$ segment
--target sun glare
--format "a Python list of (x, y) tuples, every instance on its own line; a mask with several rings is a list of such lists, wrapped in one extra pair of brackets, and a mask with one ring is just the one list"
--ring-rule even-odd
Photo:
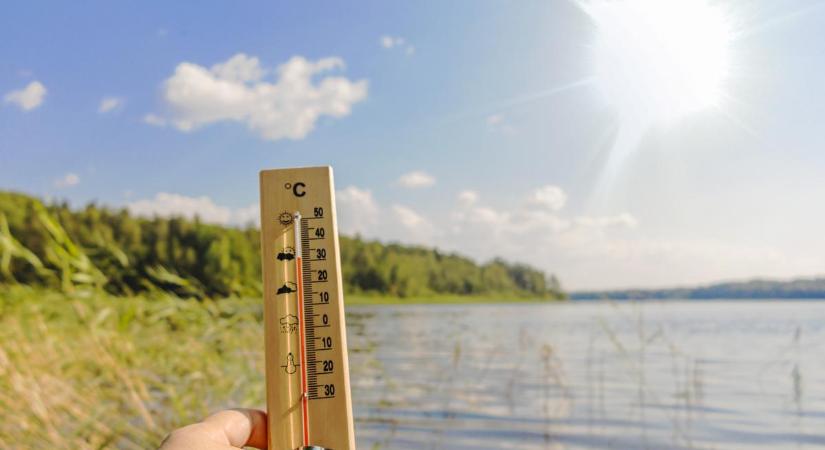
[(581, 5), (596, 24), (596, 39), (594, 45), (595, 82), (606, 101), (616, 108), (621, 120), (648, 125), (659, 122), (670, 122), (690, 114), (719, 104), (724, 83), (729, 71), (728, 47), (732, 37), (729, 21), (723, 9), (707, 0), (598, 0)]

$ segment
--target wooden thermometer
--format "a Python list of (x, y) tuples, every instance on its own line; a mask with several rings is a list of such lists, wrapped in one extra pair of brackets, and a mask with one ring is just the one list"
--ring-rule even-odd
[(355, 450), (343, 298), (332, 171), (329, 166), (261, 171), (260, 176), (261, 200), (262, 259), (264, 297), (267, 406), (270, 450), (320, 449)]

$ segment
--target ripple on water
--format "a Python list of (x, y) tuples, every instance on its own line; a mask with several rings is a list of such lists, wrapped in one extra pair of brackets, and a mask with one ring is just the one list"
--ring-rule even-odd
[(825, 386), (820, 375), (825, 372), (825, 303), (813, 302), (700, 302), (596, 303), (443, 306), (439, 305), (348, 307), (350, 359), (358, 448), (441, 448), (445, 449), (540, 448), (767, 448), (825, 445), (821, 423), (825, 415)]

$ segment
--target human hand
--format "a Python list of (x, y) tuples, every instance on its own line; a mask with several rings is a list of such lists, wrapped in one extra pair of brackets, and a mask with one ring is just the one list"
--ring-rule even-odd
[(162, 443), (159, 450), (232, 450), (249, 446), (260, 449), (267, 449), (267, 424), (266, 415), (263, 411), (248, 409), (234, 409), (221, 411), (211, 415), (201, 422), (185, 426), (179, 429), (172, 431)]

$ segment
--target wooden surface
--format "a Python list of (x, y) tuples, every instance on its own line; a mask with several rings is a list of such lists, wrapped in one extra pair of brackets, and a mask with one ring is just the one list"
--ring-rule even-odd
[[(332, 169), (328, 167), (290, 169), (268, 170), (260, 172), (261, 202), (262, 259), (264, 295), (266, 372), (270, 450), (294, 450), (308, 444), (336, 450), (355, 449), (347, 353), (345, 323)], [(289, 256), (289, 249), (297, 249), (294, 215), (300, 212), (304, 247), (302, 254)], [(299, 255), (302, 261), (303, 298), (299, 298), (298, 267)], [(303, 383), (309, 383), (304, 407)], [(305, 442), (305, 430), (309, 440)]]

